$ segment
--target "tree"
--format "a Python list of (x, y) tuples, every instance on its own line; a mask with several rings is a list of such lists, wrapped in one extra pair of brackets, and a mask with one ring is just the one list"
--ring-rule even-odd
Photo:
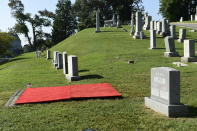
[(5, 33), (0, 33), (0, 56), (5, 55), (8, 50), (9, 50), (10, 46), (10, 42), (14, 40), (15, 39), (11, 34)]
[(143, 6), (141, 5), (142, 1), (143, 0), (106, 0), (106, 4), (109, 5), (111, 5), (113, 12), (114, 13), (120, 15), (122, 21), (129, 21), (131, 18), (131, 12), (135, 12), (141, 10), (139, 11), (143, 11)]
[(76, 1), (73, 7), (74, 8), (74, 12), (78, 19), (79, 24), (78, 25), (78, 29), (80, 30), (91, 27), (95, 27), (95, 12), (93, 12), (99, 8), (101, 11), (100, 16), (101, 14), (101, 23), (103, 23), (104, 19), (111, 19), (113, 15), (113, 13), (120, 15), (121, 22), (122, 21), (129, 21), (131, 17), (131, 13), (136, 11), (137, 10), (143, 10), (143, 7), (141, 6), (142, 0), (76, 0)]
[(76, 28), (76, 24), (77, 24), (74, 16), (72, 12), (71, 0), (59, 0), (56, 6), (57, 8), (55, 12), (56, 12), (54, 18), (53, 26), (52, 31), (52, 41), (55, 45), (56, 44), (68, 37), (74, 33)]
[(162, 16), (170, 20), (171, 21), (176, 21), (180, 20), (181, 16), (182, 17), (186, 20), (187, 20), (191, 17), (188, 16), (192, 13), (190, 13), (190, 9), (192, 2), (192, 0), (160, 0), (160, 8), (159, 12), (163, 15)]
[[(49, 17), (46, 17), (44, 11), (40, 11), (39, 14), (37, 14), (33, 16), (29, 13), (24, 13), (24, 6), (21, 0), (9, 0), (9, 2), (8, 4), (11, 9), (12, 13), (11, 11), (12, 16), (16, 19), (16, 23), (13, 29), (16, 33), (23, 34), (27, 39), (29, 44), (34, 50), (38, 48), (42, 47), (42, 43), (39, 41), (48, 40), (50, 34), (43, 32), (42, 28), (51, 26), (51, 22), (49, 18), (48, 20)], [(32, 30), (32, 32), (33, 36), (31, 38), (29, 34)], [(29, 27), (27, 25), (28, 22), (31, 26), (31, 30), (29, 29)]]

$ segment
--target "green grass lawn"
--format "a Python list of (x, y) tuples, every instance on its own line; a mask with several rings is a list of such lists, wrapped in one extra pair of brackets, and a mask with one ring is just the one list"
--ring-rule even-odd
[[(165, 49), (149, 50), (149, 33), (145, 32), (148, 37), (146, 40), (136, 40), (132, 39), (128, 32), (124, 32), (120, 29), (112, 28), (101, 28), (105, 32), (98, 33), (94, 33), (95, 29), (86, 29), (72, 36), (51, 49), (53, 51), (66, 51), (71, 55), (77, 55), (79, 60), (79, 74), (83, 78), (81, 81), (70, 83), (66, 80), (62, 70), (55, 70), (51, 62), (44, 59), (44, 57), (40, 59), (36, 59), (34, 53), (23, 54), (12, 61), (0, 65), (0, 130), (5, 131), (64, 131), (80, 131), (83, 129), (94, 129), (98, 131), (120, 131), (143, 130), (191, 130), (197, 130), (197, 64), (191, 64), (187, 67), (177, 68), (171, 62), (180, 61), (180, 57), (172, 58), (165, 58), (163, 55)], [(110, 83), (123, 95), (123, 99), (91, 99), (82, 101), (76, 100), (39, 104), (30, 104), (18, 106), (11, 108), (4, 107), (4, 105), (13, 93), (20, 89), (25, 89), (27, 84), (32, 83), (33, 87), (60, 86), (72, 84), (82, 84), (105, 83)], [(150, 72), (151, 68), (165, 66), (175, 68), (181, 71), (181, 102), (188, 105), (190, 117), (186, 118), (168, 118), (145, 107), (144, 104), (144, 96), (150, 96)], [(164, 48), (164, 39), (158, 36), (157, 43), (159, 48)], [(176, 42), (177, 51), (183, 56), (183, 44)], [(188, 32), (187, 38), (196, 38), (197, 33)], [(135, 60), (136, 64), (127, 64), (127, 60)], [(126, 26), (124, 28), (130, 29), (130, 27)]]
[(182, 22), (171, 22), (174, 23), (186, 23), (193, 24), (197, 24), (197, 21), (184, 21)]

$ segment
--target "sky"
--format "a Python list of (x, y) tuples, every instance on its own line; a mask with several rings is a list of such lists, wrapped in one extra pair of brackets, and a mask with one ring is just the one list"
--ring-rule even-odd
[[(46, 9), (50, 11), (55, 11), (56, 5), (58, 0), (22, 0), (23, 5), (24, 3), (25, 8), (25, 12), (31, 13), (34, 14), (39, 10), (43, 10)], [(11, 11), (9, 7), (8, 6), (8, 1), (10, 0), (0, 0), (0, 30), (4, 32), (7, 32), (8, 30), (8, 28), (10, 28), (14, 26), (15, 22), (14, 18), (11, 17), (10, 11)], [(149, 14), (149, 15), (153, 16), (153, 19), (158, 20), (162, 18), (160, 17), (162, 16), (158, 15), (159, 7), (159, 0), (143, 0), (143, 5), (145, 8), (145, 12), (148, 12)], [(24, 37), (20, 36), (20, 37), (22, 41), (22, 45), (28, 44)], [(71, 0), (72, 2), (73, 4), (75, 0)]]

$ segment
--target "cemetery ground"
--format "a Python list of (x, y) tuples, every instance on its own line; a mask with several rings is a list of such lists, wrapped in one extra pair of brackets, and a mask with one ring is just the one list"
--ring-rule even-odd
[[(69, 55), (77, 55), (79, 59), (79, 75), (83, 78), (79, 82), (68, 83), (63, 74), (62, 70), (56, 70), (53, 66), (51, 60), (47, 61), (44, 57), (40, 59), (36, 58), (34, 53), (30, 53), (22, 55), (9, 62), (0, 65), (0, 130), (7, 131), (29, 130), (38, 131), (52, 131), (56, 130), (75, 131), (80, 131), (83, 129), (93, 129), (99, 131), (119, 131), (142, 130), (196, 130), (197, 126), (197, 64), (190, 64), (186, 67), (176, 67), (172, 62), (180, 61), (181, 57), (170, 58), (166, 58), (162, 55), (165, 51), (163, 38), (158, 36), (157, 41), (157, 47), (160, 49), (149, 50), (150, 45), (149, 36), (149, 32), (146, 32), (147, 39), (143, 40), (134, 40), (129, 34), (129, 32), (125, 32), (120, 29), (114, 28), (102, 28), (103, 32), (99, 33), (94, 33), (95, 29), (86, 29), (72, 36), (51, 49), (53, 51), (67, 51)], [(27, 104), (9, 108), (4, 107), (4, 105), (12, 94), (18, 90), (25, 89), (28, 83), (32, 83), (33, 87), (61, 86), (75, 84), (111, 83), (115, 89), (123, 95), (123, 98), (111, 99), (99, 99), (75, 100), (38, 104)], [(148, 109), (144, 105), (144, 97), (150, 96), (150, 71), (152, 67), (173, 67), (181, 71), (181, 102), (189, 106), (189, 116), (185, 118), (168, 118), (165, 116)], [(176, 42), (176, 46), (177, 50), (182, 57), (183, 54), (183, 44)], [(187, 38), (191, 38), (196, 39), (197, 32), (187, 32)], [(136, 64), (128, 64), (128, 60), (134, 60)], [(130, 26), (125, 26), (128, 30), (130, 30)]]

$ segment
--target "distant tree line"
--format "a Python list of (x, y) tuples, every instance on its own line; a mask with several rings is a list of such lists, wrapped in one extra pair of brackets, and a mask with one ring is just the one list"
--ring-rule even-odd
[[(141, 5), (142, 0), (78, 0), (72, 5), (70, 0), (58, 0), (56, 7), (55, 13), (51, 12), (47, 10), (38, 11), (38, 13), (34, 15), (25, 12), (25, 8), (21, 0), (9, 0), (9, 4), (8, 4), (11, 9), (12, 16), (16, 19), (16, 23), (14, 27), (10, 31), (10, 32), (24, 35), (28, 42), (29, 49), (35, 50), (43, 48), (48, 48), (60, 42), (76, 32), (82, 30), (86, 28), (95, 27), (95, 10), (99, 8), (101, 11), (101, 24), (103, 24), (104, 20), (111, 19), (114, 14), (120, 15), (120, 19), (124, 22), (130, 20), (131, 16), (131, 12), (135, 12), (137, 10), (141, 10), (143, 9)], [(43, 29), (45, 27), (52, 27), (52, 32), (50, 33), (44, 32)]]
[(103, 25), (105, 19), (106, 20), (112, 19), (113, 14), (120, 15), (120, 18), (122, 22), (129, 21), (131, 18), (131, 13), (137, 11), (135, 10), (139, 10), (143, 9), (141, 5), (142, 1), (143, 0), (76, 0), (75, 4), (73, 6), (74, 12), (76, 16), (78, 19), (78, 30), (80, 30), (91, 27), (95, 27), (95, 10), (100, 9), (101, 13), (100, 12), (101, 22)]
[(197, 5), (196, 0), (160, 0), (160, 11), (159, 11), (162, 15), (164, 17), (170, 20), (171, 21), (179, 21), (181, 17), (183, 17), (185, 21), (186, 20), (190, 20), (190, 15), (194, 15), (196, 12), (196, 7)]

